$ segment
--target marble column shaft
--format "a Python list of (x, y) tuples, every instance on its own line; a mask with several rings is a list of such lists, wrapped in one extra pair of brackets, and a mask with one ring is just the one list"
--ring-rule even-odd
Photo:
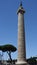
[(24, 13), (19, 12), (18, 15), (18, 61), (24, 61), (26, 59), (26, 55), (25, 42), (25, 37), (24, 24)]

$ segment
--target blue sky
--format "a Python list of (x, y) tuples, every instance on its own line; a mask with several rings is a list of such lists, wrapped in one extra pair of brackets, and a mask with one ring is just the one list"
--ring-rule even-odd
[[(7, 44), (12, 44), (17, 47), (17, 43), (18, 33), (18, 19), (17, 12), (20, 2), (21, 1), (22, 1), (23, 6), (26, 12), (24, 16), (24, 21), (25, 19), (24, 23), (25, 21), (25, 27), (26, 41), (26, 57), (28, 58), (32, 56), (36, 56), (37, 54), (37, 0), (5, 0), (0, 0), (0, 45)], [(13, 53), (12, 54), (12, 58), (14, 59), (15, 58), (16, 60), (17, 56), (17, 52)], [(5, 52), (3, 58), (6, 59), (7, 59), (7, 55), (8, 56)]]

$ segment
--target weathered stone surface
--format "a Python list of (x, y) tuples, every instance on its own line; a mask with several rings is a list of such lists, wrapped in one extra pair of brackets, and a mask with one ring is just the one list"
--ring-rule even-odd
[(22, 6), (23, 5), (21, 5), (18, 10), (17, 12), (18, 16), (18, 56), (17, 63), (15, 64), (20, 65), (28, 65), (28, 63), (26, 61), (26, 49), (25, 46), (26, 48), (25, 43), (25, 33), (24, 29), (25, 31), (24, 26), (24, 14), (25, 12)]
[(24, 29), (24, 15), (20, 13), (18, 15), (18, 60), (20, 61), (21, 60), (25, 60), (26, 56), (25, 45), (25, 38), (24, 34), (25, 36)]

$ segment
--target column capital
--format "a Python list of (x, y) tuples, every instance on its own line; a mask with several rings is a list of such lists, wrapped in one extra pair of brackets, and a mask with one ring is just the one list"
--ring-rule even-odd
[(17, 11), (17, 15), (20, 11), (20, 13), (25, 13), (25, 11), (22, 5), (22, 2), (21, 2), (19, 7)]

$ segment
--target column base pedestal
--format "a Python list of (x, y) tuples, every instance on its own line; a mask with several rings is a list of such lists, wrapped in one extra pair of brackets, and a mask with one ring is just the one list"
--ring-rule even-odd
[(17, 60), (16, 65), (30, 65), (25, 61), (18, 61)]

